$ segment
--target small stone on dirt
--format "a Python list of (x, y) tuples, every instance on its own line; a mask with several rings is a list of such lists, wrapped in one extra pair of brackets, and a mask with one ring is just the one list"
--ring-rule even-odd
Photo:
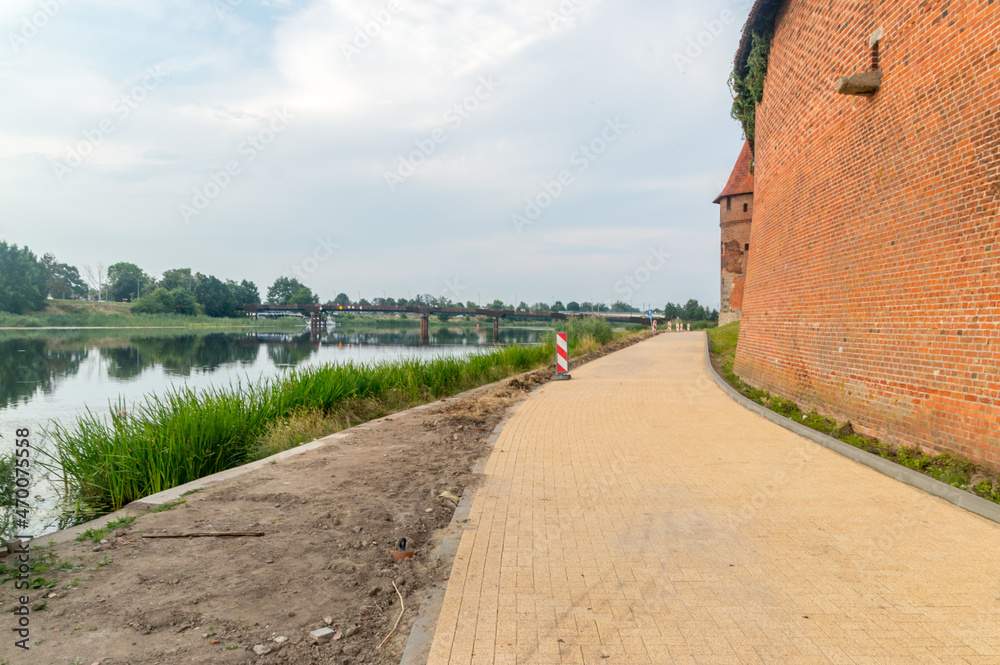
[(275, 638), (275, 642), (279, 644), (283, 644), (283, 643), (288, 641), (288, 637), (286, 636), (279, 636)]
[(433, 508), (426, 508), (424, 512), (426, 513), (430, 513), (433, 512)]
[(310, 638), (316, 643), (321, 643), (329, 641), (334, 634), (333, 630), (329, 628), (322, 628), (311, 632), (310, 633)]
[(361, 526), (357, 526), (353, 528), (354, 533), (359, 534), (361, 533), (362, 529), (362, 527)]
[(325, 625), (331, 625), (333, 622), (333, 617), (331, 616), (327, 616), (323, 618)]
[(345, 633), (345, 637), (351, 637), (359, 632), (359, 628), (356, 624), (347, 629)]
[(332, 640), (337, 641), (343, 638), (343, 632), (338, 630), (335, 634), (334, 633)]
[(266, 655), (271, 653), (271, 648), (262, 644), (258, 644), (253, 647), (253, 652), (260, 656)]

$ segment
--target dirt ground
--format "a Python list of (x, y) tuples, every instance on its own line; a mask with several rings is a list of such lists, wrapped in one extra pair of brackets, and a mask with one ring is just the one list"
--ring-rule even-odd
[[(448, 570), (434, 557), (457, 504), (441, 492), (459, 496), (479, 481), (471, 469), (488, 451), (488, 438), (509, 407), (552, 376), (552, 366), (435, 403), (428, 408), (397, 414), (353, 430), (346, 437), (184, 497), (185, 502), (166, 510), (143, 514), (127, 527), (105, 536), (106, 544), (73, 541), (33, 550), (33, 557), (47, 556), (53, 570), (39, 574), (54, 585), (31, 592), (29, 652), (15, 647), (13, 631), (0, 641), (0, 664), (63, 665), (171, 665), (183, 663), (398, 664), (426, 589), (447, 579)], [(264, 537), (142, 538), (142, 534), (187, 532), (260, 531)], [(18, 594), (9, 580), (0, 587), (0, 609), (11, 626)], [(632, 338), (573, 361), (574, 367), (636, 341)], [(308, 633), (327, 626), (337, 633), (328, 643), (313, 644)], [(390, 554), (402, 536), (415, 555), (397, 562)], [(406, 605), (400, 623), (383, 647), (378, 649), (400, 615), (400, 595)]]

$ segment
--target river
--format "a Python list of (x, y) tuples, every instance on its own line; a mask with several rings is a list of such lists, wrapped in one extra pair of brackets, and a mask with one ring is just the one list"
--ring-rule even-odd
[[(341, 326), (311, 337), (308, 329), (281, 333), (246, 330), (205, 331), (186, 329), (82, 329), (0, 330), (0, 452), (11, 450), (16, 429), (29, 428), (33, 450), (31, 516), (28, 532), (37, 535), (56, 530), (61, 512), (54, 477), (39, 464), (53, 447), (43, 433), (54, 421), (71, 428), (76, 416), (88, 409), (102, 413), (121, 399), (128, 403), (179, 385), (200, 388), (274, 376), (290, 368), (339, 362), (376, 363), (406, 358), (469, 354), (491, 346), (492, 325), (479, 330), (472, 328), (431, 328), (429, 344), (420, 345), (418, 329), (379, 329)], [(500, 344), (539, 344), (544, 329), (513, 327), (500, 330)]]

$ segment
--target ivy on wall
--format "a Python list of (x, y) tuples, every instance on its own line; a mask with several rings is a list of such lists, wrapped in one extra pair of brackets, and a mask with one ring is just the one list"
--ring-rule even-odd
[(755, 136), (755, 120), (756, 106), (763, 100), (764, 85), (767, 72), (768, 57), (771, 46), (772, 32), (765, 33), (753, 32), (751, 40), (751, 48), (744, 68), (735, 66), (728, 82), (734, 98), (731, 116), (740, 123), (753, 152)]

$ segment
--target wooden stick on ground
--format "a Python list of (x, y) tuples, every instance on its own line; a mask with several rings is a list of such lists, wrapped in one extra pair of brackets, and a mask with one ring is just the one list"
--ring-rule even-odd
[(386, 636), (384, 640), (378, 645), (377, 650), (380, 650), (382, 647), (395, 631), (401, 619), (405, 610), (405, 606), (403, 602), (403, 599), (394, 581), (393, 585), (400, 600), (401, 606), (401, 610), (399, 615), (392, 629)]
[(185, 533), (164, 533), (142, 534), (142, 538), (173, 538), (196, 537), (260, 537), (266, 535), (262, 532), (187, 532)]

